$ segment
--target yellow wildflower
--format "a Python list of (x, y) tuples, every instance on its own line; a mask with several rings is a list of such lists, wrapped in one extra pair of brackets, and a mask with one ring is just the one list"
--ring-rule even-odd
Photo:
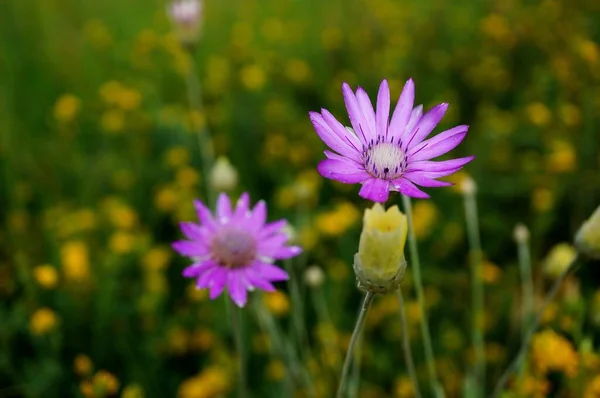
[(532, 362), (536, 370), (543, 374), (553, 371), (561, 372), (570, 377), (576, 376), (578, 368), (579, 360), (578, 355), (571, 342), (550, 329), (548, 329), (535, 334), (532, 340), (531, 347), (531, 354)]
[(179, 202), (179, 193), (175, 189), (170, 186), (164, 186), (157, 191), (154, 198), (154, 203), (158, 210), (165, 212), (171, 212), (175, 210)]
[(35, 311), (30, 318), (29, 327), (32, 334), (37, 335), (42, 335), (47, 333), (51, 331), (57, 326), (58, 320), (56, 314), (50, 308), (44, 307)]
[(248, 65), (241, 70), (240, 75), (241, 80), (243, 85), (248, 89), (253, 91), (261, 89), (264, 85), (266, 81), (266, 77), (264, 71), (260, 66), (256, 65)]
[(596, 398), (600, 397), (600, 374), (596, 376), (587, 384), (587, 385), (584, 391), (584, 398)]
[(332, 236), (340, 236), (358, 220), (359, 213), (354, 204), (347, 202), (342, 202), (335, 207), (334, 210), (317, 216), (316, 223), (317, 228), (324, 234)]
[(286, 374), (287, 369), (285, 365), (281, 361), (277, 360), (273, 360), (268, 363), (266, 371), (267, 378), (274, 381), (279, 381), (284, 379)]
[(415, 396), (414, 387), (410, 378), (406, 376), (402, 376), (396, 380), (395, 385), (395, 392), (394, 397), (399, 398), (411, 398)]
[(119, 388), (119, 382), (116, 376), (105, 370), (100, 370), (93, 376), (93, 384), (96, 391), (102, 391), (103, 394), (110, 395), (116, 394)]
[(530, 121), (535, 125), (539, 127), (543, 127), (549, 123), (551, 119), (551, 114), (548, 108), (543, 103), (539, 102), (535, 102), (527, 106), (526, 110), (528, 114)]
[(176, 181), (179, 186), (185, 189), (190, 189), (196, 186), (200, 179), (199, 173), (193, 168), (189, 166), (185, 166), (178, 169), (176, 175)]
[(202, 351), (206, 351), (213, 347), (215, 340), (215, 335), (208, 329), (199, 329), (193, 333), (190, 344), (192, 348)]
[(211, 367), (206, 369), (199, 375), (185, 380), (179, 387), (177, 395), (178, 398), (212, 398), (226, 394), (229, 390), (232, 384), (229, 375), (221, 369), (217, 367)]
[(292, 59), (288, 61), (286, 68), (286, 73), (289, 79), (293, 82), (299, 84), (303, 83), (307, 81), (309, 77), (310, 71), (309, 67), (305, 61), (298, 59)]
[(74, 282), (79, 282), (88, 279), (90, 273), (89, 268), (90, 268), (87, 245), (81, 241), (69, 241), (61, 249), (61, 259), (62, 269), (65, 279)]
[(549, 210), (553, 207), (555, 198), (553, 193), (551, 190), (544, 188), (540, 188), (533, 191), (532, 197), (532, 202), (534, 210), (540, 212), (544, 212)]
[(123, 390), (121, 394), (121, 398), (144, 398), (145, 396), (143, 388), (139, 385), (135, 384), (131, 384), (131, 385), (126, 386)]
[(58, 274), (55, 267), (48, 265), (40, 265), (34, 269), (34, 276), (40, 286), (46, 289), (51, 289), (55, 288), (58, 282)]
[(567, 243), (559, 243), (553, 247), (547, 256), (544, 262), (544, 274), (554, 279), (558, 278), (562, 273), (570, 264), (577, 254), (576, 249), (571, 245)]
[(432, 226), (435, 225), (439, 215), (437, 209), (434, 204), (430, 201), (419, 201), (414, 204), (413, 210), (414, 228), (415, 234), (418, 239), (422, 239), (430, 234)]
[(151, 248), (143, 257), (142, 260), (142, 264), (145, 269), (149, 271), (161, 271), (165, 269), (169, 263), (172, 257), (172, 251), (165, 247), (161, 246)]
[(190, 160), (190, 156), (189, 151), (186, 147), (178, 147), (171, 148), (167, 151), (165, 156), (165, 160), (168, 166), (175, 168), (189, 164)]
[(111, 235), (109, 242), (109, 247), (111, 251), (117, 254), (126, 254), (132, 251), (135, 243), (135, 237), (131, 233), (119, 231)]
[(179, 326), (175, 326), (170, 329), (167, 334), (167, 341), (169, 350), (172, 354), (179, 355), (183, 355), (186, 351), (188, 347), (190, 339), (190, 335), (188, 331)]
[(576, 166), (576, 152), (572, 145), (566, 141), (554, 140), (551, 145), (551, 151), (546, 160), (547, 167), (550, 172), (557, 173), (565, 173), (574, 170)]
[(83, 29), (84, 35), (91, 45), (97, 49), (104, 49), (108, 47), (112, 42), (112, 37), (106, 25), (101, 21), (97, 19), (93, 19), (88, 21), (87, 21)]
[(86, 376), (90, 374), (93, 370), (93, 364), (91, 360), (88, 355), (82, 354), (78, 354), (74, 360), (74, 369), (75, 373), (79, 376)]
[(365, 210), (363, 221), (363, 228), (360, 238), (359, 249), (354, 259), (354, 267), (360, 287), (375, 292), (386, 292), (390, 290), (395, 290), (402, 279), (406, 268), (406, 263), (404, 252), (408, 229), (407, 224), (407, 217), (401, 212), (397, 206), (393, 206), (386, 211), (381, 204), (377, 203), (371, 208)]
[(277, 291), (265, 293), (263, 296), (265, 303), (267, 307), (273, 314), (277, 316), (281, 316), (285, 315), (289, 312), (290, 306), (289, 298), (286, 294), (282, 292), (277, 290)]
[(102, 127), (106, 132), (111, 133), (118, 133), (123, 131), (125, 123), (125, 117), (122, 110), (116, 109), (111, 109), (104, 112), (101, 117), (100, 123)]
[(81, 102), (79, 98), (71, 94), (65, 94), (58, 99), (55, 104), (54, 109), (54, 116), (57, 121), (63, 123), (68, 123), (72, 121), (78, 114), (81, 106)]

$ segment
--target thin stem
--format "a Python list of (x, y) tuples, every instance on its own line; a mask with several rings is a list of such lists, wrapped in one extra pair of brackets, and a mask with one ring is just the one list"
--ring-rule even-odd
[(339, 384), (336, 396), (338, 398), (342, 398), (346, 382), (353, 356), (354, 348), (355, 346), (363, 326), (366, 315), (372, 303), (375, 294), (371, 292), (367, 292), (363, 303), (352, 335), (343, 366)]
[(411, 259), (411, 263), (413, 271), (415, 288), (421, 317), (420, 327), (424, 348), (427, 366), (433, 392), (433, 396), (438, 397), (444, 395), (440, 384), (435, 366), (434, 356), (428, 322), (425, 309), (425, 301), (421, 274), (420, 263), (413, 221), (411, 199), (407, 195), (402, 195), (403, 204), (408, 223), (408, 232), (409, 248)]
[[(210, 171), (214, 163), (214, 152), (213, 143), (205, 121), (204, 125), (198, 127), (197, 135), (202, 164), (203, 181), (205, 182), (205, 185), (208, 203), (213, 203), (216, 199), (216, 194), (210, 183)], [(203, 105), (200, 82), (195, 72), (195, 65), (192, 47), (186, 47), (190, 64), (188, 73), (186, 79), (186, 83), (189, 103), (192, 110), (202, 113), (203, 109)]]
[[(521, 338), (523, 342), (526, 337), (528, 328), (531, 322), (534, 310), (534, 290), (532, 273), (530, 249), (527, 240), (520, 240), (517, 242), (518, 250), (519, 265), (521, 276), (521, 280), (523, 301), (522, 326)], [(521, 377), (524, 372), (524, 368), (521, 363), (520, 370)]]
[(362, 330), (358, 337), (358, 339), (354, 353), (354, 359), (352, 365), (351, 373), (348, 390), (348, 398), (354, 398), (358, 396), (360, 381), (362, 350), (363, 338), (363, 334)]
[(561, 274), (556, 280), (542, 305), (538, 311), (526, 334), (523, 339), (519, 350), (513, 360), (506, 369), (499, 380), (492, 394), (492, 398), (498, 397), (505, 387), (511, 374), (518, 368), (529, 346), (533, 335), (539, 326), (544, 313), (549, 304), (551, 303), (558, 292), (561, 285), (570, 271), (574, 268), (578, 260), (578, 256), (576, 256), (571, 263)]
[(400, 310), (400, 319), (402, 330), (402, 343), (404, 356), (408, 372), (413, 386), (414, 394), (415, 398), (420, 398), (421, 396), (420, 390), (413, 360), (410, 343), (409, 336), (408, 327), (408, 323), (406, 317), (405, 305), (401, 289), (399, 287), (396, 293), (398, 298)]
[(289, 285), (292, 313), (292, 333), (298, 349), (302, 353), (306, 353), (310, 351), (306, 334), (306, 329), (304, 323), (304, 305), (300, 291), (299, 278), (295, 277), (294, 266), (292, 260), (290, 259), (284, 262), (285, 267), (290, 277), (289, 280)]
[(466, 217), (468, 239), (471, 255), (472, 279), (471, 278), (473, 319), (472, 324), (472, 339), (475, 353), (474, 374), (478, 392), (480, 396), (484, 396), (485, 386), (485, 353), (483, 325), (484, 309), (484, 287), (482, 275), (482, 253), (479, 230), (477, 204), (474, 191), (473, 193), (464, 193), (464, 201)]
[(231, 320), (234, 336), (235, 343), (238, 359), (238, 370), (239, 374), (238, 387), (238, 397), (243, 398), (248, 397), (246, 366), (246, 361), (243, 343), (243, 335), (241, 314), (241, 310), (235, 306), (232, 306), (231, 313)]

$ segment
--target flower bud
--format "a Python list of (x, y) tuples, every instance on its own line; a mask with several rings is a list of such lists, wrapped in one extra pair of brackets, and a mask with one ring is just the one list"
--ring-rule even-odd
[(204, 8), (203, 0), (174, 0), (168, 5), (167, 12), (173, 23), (180, 41), (185, 45), (192, 45), (198, 40), (202, 23), (202, 19)]
[(600, 259), (600, 205), (586, 222), (585, 221), (578, 231), (575, 237), (575, 245), (579, 251), (594, 259)]
[(215, 191), (220, 192), (228, 192), (232, 190), (237, 186), (238, 180), (238, 174), (235, 168), (234, 168), (226, 157), (219, 157), (215, 163), (210, 173), (210, 182)]
[(559, 243), (551, 249), (544, 262), (544, 268), (543, 270), (544, 274), (552, 279), (557, 279), (571, 263), (576, 255), (576, 251), (574, 247), (567, 243)]
[(359, 249), (354, 258), (354, 268), (357, 278), (359, 288), (376, 293), (384, 293), (395, 290), (403, 278), (407, 265), (404, 254), (404, 248), (407, 236), (407, 219), (397, 206), (393, 206), (386, 211), (381, 204), (377, 203), (370, 209), (366, 209), (363, 218), (363, 229), (360, 236)]
[(472, 196), (476, 194), (477, 190), (477, 185), (475, 181), (470, 177), (466, 177), (461, 183), (461, 187), (462, 193), (466, 196)]
[(519, 244), (527, 244), (529, 240), (530, 236), (530, 234), (528, 228), (524, 225), (520, 223), (515, 226), (513, 233), (513, 237), (516, 243)]

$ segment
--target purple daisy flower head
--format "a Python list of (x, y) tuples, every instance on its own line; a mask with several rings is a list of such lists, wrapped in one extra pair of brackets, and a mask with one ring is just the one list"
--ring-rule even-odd
[(266, 224), (267, 207), (264, 201), (260, 201), (250, 210), (250, 199), (247, 193), (242, 194), (234, 209), (228, 196), (222, 193), (218, 198), (215, 215), (198, 199), (195, 204), (200, 223), (184, 222), (180, 224), (181, 230), (187, 240), (174, 242), (172, 246), (180, 254), (191, 258), (193, 263), (182, 271), (185, 278), (195, 278), (197, 289), (208, 288), (210, 299), (215, 299), (227, 288), (230, 297), (241, 308), (247, 303), (247, 292), (258, 288), (269, 292), (275, 290), (272, 282), (287, 280), (289, 275), (282, 269), (272, 264), (274, 260), (291, 258), (301, 253), (301, 248), (297, 246), (287, 246), (288, 237), (283, 229), (286, 225), (286, 220), (280, 220)]
[(334, 151), (325, 150), (326, 159), (320, 162), (317, 169), (322, 176), (348, 184), (362, 183), (359, 196), (377, 202), (386, 202), (390, 191), (398, 191), (405, 195), (417, 198), (426, 198), (430, 196), (417, 187), (439, 187), (451, 185), (452, 183), (436, 180), (457, 171), (475, 157), (471, 156), (443, 161), (435, 161), (431, 160), (455, 148), (467, 134), (468, 126), (461, 125), (445, 131), (429, 139), (426, 139), (443, 117), (448, 107), (446, 103), (439, 104), (423, 115), (423, 105), (414, 107), (414, 81), (410, 79), (406, 82), (390, 120), (390, 93), (387, 80), (383, 80), (380, 86), (375, 110), (365, 90), (360, 87), (354, 92), (347, 83), (343, 83), (342, 90), (352, 128), (346, 127), (324, 108), (319, 112), (310, 112), (310, 118), (318, 135), (328, 147)]

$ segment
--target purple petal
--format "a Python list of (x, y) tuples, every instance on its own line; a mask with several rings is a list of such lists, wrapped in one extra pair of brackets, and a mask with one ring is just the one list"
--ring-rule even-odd
[(421, 120), (423, 113), (423, 105), (419, 105), (413, 109), (411, 113), (410, 118), (402, 136), (407, 137), (413, 130), (417, 123)]
[(452, 169), (455, 171), (474, 159), (474, 156), (469, 156), (467, 157), (459, 158), (443, 161), (418, 161), (409, 163), (406, 172), (414, 171), (441, 172)]
[(404, 173), (403, 177), (407, 178), (407, 179), (416, 184), (425, 187), (444, 187), (453, 185), (452, 183), (444, 181), (439, 181), (429, 177), (425, 175), (421, 172), (407, 172), (409, 173)]
[(366, 125), (362, 127), (370, 132), (364, 132), (373, 138), (377, 137), (376, 124), (375, 114), (372, 103), (367, 93), (362, 87), (358, 87), (356, 93), (356, 97), (360, 108), (363, 114)]
[(285, 246), (280, 248), (274, 253), (272, 257), (279, 260), (288, 259), (296, 256), (302, 253), (302, 248), (298, 246)]
[(210, 285), (210, 290), (209, 297), (212, 301), (219, 296), (223, 291), (227, 284), (228, 278), (228, 270), (224, 268), (219, 267), (217, 272), (214, 273), (212, 277), (212, 282)]
[(325, 121), (322, 115), (316, 112), (310, 112), (309, 115), (316, 132), (323, 142), (332, 149), (340, 154), (353, 159), (357, 159), (361, 156), (357, 149), (351, 146), (345, 139), (347, 133), (342, 137), (338, 136)]
[(389, 181), (379, 179), (375, 178), (370, 178), (364, 182), (359, 192), (359, 196), (372, 201), (382, 203), (388, 200), (389, 192)]
[(237, 202), (234, 216), (237, 220), (238, 219), (244, 216), (247, 212), (249, 208), (250, 204), (250, 198), (248, 192), (243, 192)]
[(390, 105), (390, 92), (388, 83), (385, 78), (380, 85), (377, 100), (376, 110), (376, 114), (377, 134), (380, 136), (387, 137), (388, 123), (389, 119)]
[(210, 236), (210, 232), (206, 230), (206, 229), (195, 223), (189, 222), (180, 222), (180, 228), (185, 237), (189, 239), (203, 242), (207, 240)]
[(246, 304), (247, 300), (247, 287), (245, 283), (245, 279), (242, 273), (244, 270), (234, 270), (229, 272), (228, 277), (228, 285), (229, 293), (232, 299), (237, 306), (241, 308)]
[(281, 220), (277, 220), (277, 221), (266, 224), (262, 230), (261, 230), (257, 236), (257, 239), (264, 239), (269, 237), (274, 234), (279, 232), (287, 225), (287, 221), (283, 219)]
[(250, 213), (250, 216), (242, 221), (241, 225), (246, 228), (252, 232), (256, 232), (260, 230), (264, 226), (266, 219), (267, 212), (266, 203), (262, 200), (258, 202)]
[(255, 261), (251, 266), (254, 270), (254, 271), (259, 273), (264, 279), (271, 281), (284, 281), (289, 279), (287, 272), (280, 268), (272, 264), (267, 263), (259, 261)]
[(429, 110), (420, 120), (414, 128), (412, 132), (408, 135), (406, 140), (403, 140), (403, 148), (405, 151), (417, 145), (429, 135), (437, 125), (443, 117), (448, 107), (448, 103), (442, 103)]
[(414, 83), (412, 78), (406, 82), (391, 118), (388, 135), (397, 138), (402, 137), (405, 130), (413, 109), (415, 91), (414, 90)]
[(248, 282), (254, 287), (268, 292), (272, 292), (276, 290), (276, 288), (269, 281), (265, 279), (251, 267), (247, 267), (243, 270), (245, 270), (245, 275)]
[(209, 248), (204, 244), (200, 243), (197, 241), (177, 241), (172, 244), (172, 248), (180, 254), (184, 256), (193, 257), (198, 257), (207, 255), (209, 252)]
[(325, 122), (331, 129), (341, 140), (346, 142), (353, 148), (358, 152), (362, 145), (356, 134), (351, 133), (348, 129), (333, 116), (328, 110), (323, 108), (321, 110), (321, 114)]
[(359, 183), (369, 178), (371, 176), (355, 162), (327, 159), (320, 162), (317, 168), (319, 172), (323, 177), (339, 181), (348, 184)]
[(219, 221), (223, 224), (230, 220), (232, 216), (232, 211), (231, 202), (229, 198), (225, 193), (221, 193), (218, 197), (217, 202), (217, 209), (216, 213)]
[(429, 198), (429, 195), (418, 188), (411, 182), (404, 178), (400, 178), (393, 181), (394, 186), (398, 191), (407, 196), (418, 198), (422, 198), (424, 199)]
[(368, 125), (354, 93), (347, 83), (343, 83), (342, 88), (343, 96), (350, 121), (355, 132), (361, 141), (363, 145), (367, 145), (370, 140), (376, 138), (370, 136), (370, 129), (368, 129)]
[(213, 277), (220, 274), (222, 267), (220, 266), (216, 266), (210, 268), (206, 270), (201, 274), (199, 276), (196, 281), (196, 286), (198, 289), (209, 288), (213, 281)]
[(409, 157), (410, 161), (426, 160), (437, 157), (448, 152), (456, 147), (463, 140), (467, 133), (468, 126), (464, 125), (461, 125), (445, 131), (430, 139), (423, 142), (409, 151)]
[(211, 268), (218, 267), (218, 264), (212, 261), (208, 260), (203, 262), (193, 264), (187, 267), (182, 271), (182, 275), (187, 278), (195, 278), (204, 272)]
[(214, 231), (217, 225), (209, 209), (199, 200), (195, 200), (194, 203), (200, 222), (201, 221), (202, 225)]
[(288, 237), (284, 234), (277, 234), (269, 238), (263, 239), (258, 243), (257, 251), (260, 256), (268, 257), (273, 259), (274, 254), (283, 246), (287, 243)]

